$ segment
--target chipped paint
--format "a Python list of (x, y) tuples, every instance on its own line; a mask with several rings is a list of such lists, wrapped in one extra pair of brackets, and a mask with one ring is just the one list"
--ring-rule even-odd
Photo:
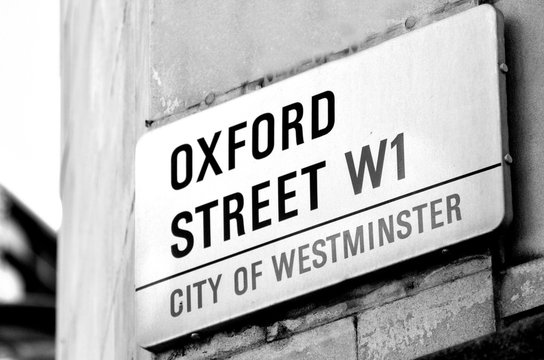
[(523, 296), (530, 296), (534, 295), (536, 291), (534, 285), (531, 280), (526, 280), (521, 287), (522, 295)]
[(501, 292), (501, 299), (499, 303), (501, 317), (505, 318), (539, 306), (544, 305), (544, 259), (539, 259), (528, 263), (522, 264), (512, 268), (508, 269), (502, 281)]
[(162, 82), (159, 75), (158, 71), (153, 66), (151, 67), (152, 71), (152, 77), (156, 82), (159, 87), (162, 86)]
[(164, 97), (160, 97), (160, 102), (163, 108), (163, 113), (166, 115), (170, 115), (174, 113), (174, 112), (181, 104), (177, 97), (174, 100), (170, 99), (165, 99)]

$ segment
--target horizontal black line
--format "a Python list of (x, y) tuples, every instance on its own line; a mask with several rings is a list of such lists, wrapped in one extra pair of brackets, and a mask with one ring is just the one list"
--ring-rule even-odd
[(232, 254), (217, 259), (166, 277), (136, 288), (136, 291), (142, 290), (165, 281), (172, 279), (203, 268), (220, 262), (228, 259), (271, 244), (308, 231), (346, 218), (358, 214), (377, 208), (419, 193), (469, 177), (501, 166), (501, 162), (493, 165), (447, 180), (419, 189), (403, 195), (398, 196), (382, 202), (363, 208), (346, 214), (300, 230), (294, 232), (268, 241)]

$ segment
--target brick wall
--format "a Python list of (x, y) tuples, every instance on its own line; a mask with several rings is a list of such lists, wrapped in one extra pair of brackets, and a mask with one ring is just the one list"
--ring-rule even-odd
[(133, 175), (135, 142), (146, 130), (163, 125), (332, 60), (343, 57), (476, 5), (476, 1), (414, 0), (393, 1), (264, 1), (256, 3), (228, 1), (138, 0), (62, 0), (62, 16), (63, 156), (61, 180), (64, 220), (60, 235), (57, 352), (59, 359), (209, 359), (213, 358), (262, 359), (392, 359), (415, 358), (498, 330), (542, 305), (544, 243), (540, 239), (544, 223), (541, 167), (544, 103), (540, 101), (543, 92), (544, 6), (539, 0), (499, 0), (494, 4), (504, 12), (508, 74), (508, 115), (513, 159), (512, 174), (515, 219), (511, 230), (505, 238), (502, 258), (495, 237), (481, 241), (477, 247), (470, 243), (415, 259), (249, 316), (210, 332), (175, 342), (154, 355), (138, 347), (134, 339), (134, 262)]

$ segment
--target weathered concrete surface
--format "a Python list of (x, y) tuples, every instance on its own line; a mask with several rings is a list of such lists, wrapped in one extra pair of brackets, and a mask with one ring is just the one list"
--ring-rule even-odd
[(234, 360), (281, 360), (285, 359), (300, 360), (316, 360), (320, 359), (327, 360), (357, 360), (356, 345), (356, 337), (354, 319), (350, 317), (314, 329), (276, 342), (269, 343), (261, 347), (228, 358)]
[(408, 297), (361, 313), (358, 317), (358, 337), (359, 357), (366, 360), (383, 359), (410, 359), (423, 355), (493, 332), (495, 327), (492, 283), (490, 271), (484, 271), (422, 292), (412, 297)]
[(540, 166), (544, 157), (544, 148), (542, 140), (544, 136), (544, 60), (544, 6), (542, 0), (499, 0), (494, 4), (505, 16), (505, 37), (506, 59), (509, 70), (507, 77), (508, 116), (511, 152), (514, 162), (511, 167), (512, 173), (514, 220), (511, 233), (506, 242), (506, 253), (513, 262), (518, 263), (540, 256), (544, 256), (544, 242), (542, 238), (544, 227), (544, 167)]
[(504, 275), (500, 293), (500, 314), (503, 318), (517, 314), (544, 305), (544, 259), (539, 259), (534, 261), (519, 265), (508, 269)]
[(181, 112), (188, 107), (201, 103), (209, 93), (222, 94), (246, 82), (267, 76), (273, 79), (276, 73), (292, 69), (319, 56), (327, 55), (348, 48), (380, 33), (403, 33), (406, 18), (411, 16), (414, 22), (425, 14), (472, 6), (475, 1), (439, 0), (388, 0), (384, 1), (364, 0), (355, 2), (346, 0), (297, 1), (271, 0), (247, 3), (234, 0), (218, 1), (158, 0), (153, 2), (151, 36), (151, 113), (153, 120)]
[(61, 10), (62, 30), (62, 158), (61, 191), (64, 221), (60, 232), (58, 274), (57, 359), (149, 359), (151, 355), (139, 349), (134, 338), (133, 256), (134, 238), (133, 202), (134, 196), (133, 178), (134, 150), (137, 138), (145, 130), (144, 121), (147, 116), (147, 51), (148, 6), (146, 1), (100, 0), (63, 1)]
[(366, 277), (366, 283), (358, 286), (354, 285), (352, 289), (335, 300), (331, 299), (332, 303), (327, 303), (306, 313), (294, 313), (292, 317), (282, 319), (267, 327), (267, 342), (303, 331), (337, 319), (362, 312), (368, 309), (379, 307), (385, 303), (389, 303), (408, 296), (413, 296), (423, 291), (484, 271), (490, 272), (491, 268), (491, 257), (487, 255), (480, 255), (461, 258), (447, 263), (431, 266), (422, 271), (408, 271), (399, 278), (390, 278), (380, 281), (372, 280), (376, 275)]

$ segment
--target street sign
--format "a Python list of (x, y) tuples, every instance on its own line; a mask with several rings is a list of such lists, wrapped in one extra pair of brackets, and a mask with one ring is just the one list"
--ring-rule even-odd
[(504, 77), (498, 66), (503, 62), (502, 23), (496, 11), (486, 4), (340, 60), (316, 68), (260, 90), (149, 132), (138, 142), (136, 158), (136, 307), (138, 340), (143, 347), (150, 347), (422, 254), (493, 231), (510, 219), (509, 190), (509, 171), (503, 159), (507, 153)]

